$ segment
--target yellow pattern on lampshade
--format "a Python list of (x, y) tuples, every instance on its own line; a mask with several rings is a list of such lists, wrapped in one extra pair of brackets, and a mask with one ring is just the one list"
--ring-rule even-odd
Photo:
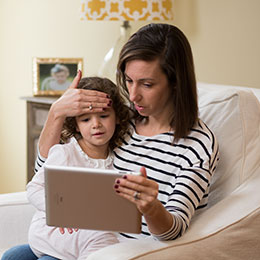
[(172, 0), (81, 0), (81, 8), (80, 15), (82, 20), (110, 20), (133, 21), (141, 21), (164, 20), (173, 20), (172, 4)]

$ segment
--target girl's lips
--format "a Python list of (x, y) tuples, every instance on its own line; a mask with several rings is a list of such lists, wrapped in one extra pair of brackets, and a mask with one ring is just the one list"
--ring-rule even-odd
[(98, 133), (92, 134), (95, 136), (100, 136), (104, 134), (105, 133), (100, 132)]

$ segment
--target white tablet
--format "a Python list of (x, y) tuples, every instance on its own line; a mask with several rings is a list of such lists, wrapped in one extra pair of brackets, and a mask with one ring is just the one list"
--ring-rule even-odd
[(123, 176), (126, 172), (124, 173), (112, 170), (72, 167), (54, 166), (44, 165), (45, 177), (46, 214), (47, 225), (61, 227), (66, 227), (84, 229), (102, 230), (111, 231), (131, 233), (141, 233), (141, 215), (135, 204), (119, 196), (114, 189), (115, 179)]

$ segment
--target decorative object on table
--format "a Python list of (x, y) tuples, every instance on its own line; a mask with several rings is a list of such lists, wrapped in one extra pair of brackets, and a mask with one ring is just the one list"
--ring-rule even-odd
[(82, 70), (83, 64), (83, 58), (33, 58), (33, 92), (34, 96), (58, 96), (62, 95), (69, 86), (76, 75), (78, 70)]
[(114, 81), (115, 81), (116, 71), (116, 67), (118, 59), (119, 53), (122, 47), (126, 42), (130, 36), (131, 29), (129, 21), (158, 21), (173, 20), (172, 4), (172, 0), (115, 0), (111, 1), (101, 0), (81, 0), (81, 7), (80, 16), (81, 20), (97, 20), (116, 21), (114, 20), (124, 21), (120, 28), (120, 36), (113, 47), (111, 48), (105, 56), (102, 64), (98, 73), (100, 77), (101, 76), (107, 77)]

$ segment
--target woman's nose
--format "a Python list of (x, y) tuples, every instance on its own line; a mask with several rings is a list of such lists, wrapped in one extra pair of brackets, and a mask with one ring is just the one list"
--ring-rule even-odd
[(137, 102), (140, 98), (140, 97), (137, 86), (136, 85), (132, 85), (130, 89), (129, 90), (129, 98), (131, 102)]

